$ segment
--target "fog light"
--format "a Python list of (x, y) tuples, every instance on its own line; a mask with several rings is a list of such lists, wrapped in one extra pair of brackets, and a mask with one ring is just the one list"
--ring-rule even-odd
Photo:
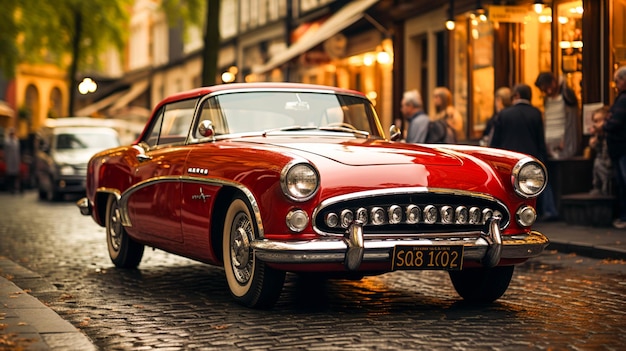
[(300, 232), (305, 229), (309, 222), (309, 218), (306, 212), (302, 210), (292, 210), (287, 214), (286, 219), (286, 223), (290, 230), (296, 232)]
[(339, 218), (337, 214), (335, 213), (328, 213), (325, 217), (325, 222), (327, 226), (333, 228), (338, 226), (339, 222)]
[(418, 223), (420, 219), (420, 217), (421, 211), (419, 207), (415, 205), (409, 205), (406, 210), (407, 222), (407, 223), (412, 224)]
[(401, 222), (402, 218), (402, 210), (400, 206), (396, 205), (392, 205), (388, 210), (389, 223), (392, 224), (396, 224)]
[(535, 223), (537, 216), (536, 212), (534, 208), (529, 206), (523, 206), (518, 209), (516, 213), (517, 222), (521, 226), (527, 227), (531, 226)]
[(378, 207), (374, 207), (371, 211), (371, 220), (372, 224), (377, 225), (381, 225), (385, 223), (385, 212), (382, 208)]
[(437, 209), (435, 206), (431, 205), (427, 205), (424, 209), (424, 222), (428, 224), (432, 224), (436, 222), (437, 220)]

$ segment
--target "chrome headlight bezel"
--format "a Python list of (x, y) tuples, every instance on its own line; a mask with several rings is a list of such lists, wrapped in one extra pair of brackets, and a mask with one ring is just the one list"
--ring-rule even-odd
[(512, 170), (511, 180), (515, 193), (525, 199), (536, 197), (544, 190), (547, 185), (548, 179), (548, 174), (544, 165), (540, 162), (532, 158), (528, 157), (519, 160)]
[(320, 183), (320, 178), (319, 173), (313, 165), (305, 162), (291, 162), (282, 169), (280, 179), (281, 188), (285, 196), (294, 201), (303, 202), (312, 198), (318, 191)]

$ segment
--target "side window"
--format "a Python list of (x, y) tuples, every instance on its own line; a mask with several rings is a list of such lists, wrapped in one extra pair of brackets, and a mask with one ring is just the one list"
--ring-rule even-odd
[(145, 141), (151, 147), (165, 145), (185, 143), (193, 118), (194, 110), (198, 99), (192, 99), (164, 105), (159, 111), (155, 118)]

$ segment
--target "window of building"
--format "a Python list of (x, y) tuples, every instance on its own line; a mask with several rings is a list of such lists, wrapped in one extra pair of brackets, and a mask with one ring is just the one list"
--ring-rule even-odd
[(582, 53), (583, 49), (582, 32), (582, 22), (583, 10), (582, 1), (573, 1), (564, 3), (558, 5), (556, 9), (558, 23), (557, 28), (558, 43), (557, 62), (559, 65), (557, 70), (567, 82), (570, 87), (575, 91), (579, 101), (582, 101), (581, 96), (582, 66)]
[[(626, 65), (626, 0), (613, 0), (613, 10), (612, 8), (613, 17), (611, 21), (612, 33), (611, 32), (612, 39), (610, 44), (612, 57), (611, 60), (614, 66), (612, 71), (610, 71), (611, 77), (611, 82), (615, 70), (619, 67)], [(617, 93), (615, 89), (611, 89), (611, 101), (613, 101)]]

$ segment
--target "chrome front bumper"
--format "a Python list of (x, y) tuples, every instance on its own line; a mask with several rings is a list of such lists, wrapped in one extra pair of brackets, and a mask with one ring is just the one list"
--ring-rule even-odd
[(343, 262), (347, 270), (353, 271), (358, 269), (363, 262), (391, 262), (394, 246), (399, 245), (436, 246), (464, 246), (464, 261), (477, 261), (488, 267), (496, 266), (502, 259), (522, 259), (538, 256), (550, 242), (547, 237), (537, 231), (509, 236), (502, 236), (499, 226), (500, 218), (492, 218), (487, 227), (489, 232), (441, 233), (436, 234), (438, 239), (428, 238), (398, 239), (381, 239), (365, 240), (363, 232), (363, 225), (357, 222), (353, 223), (343, 237), (330, 237), (307, 241), (281, 241), (261, 239), (253, 241), (251, 245), (255, 252), (256, 257), (266, 262), (275, 263), (332, 263)]
[(80, 211), (82, 215), (86, 215), (87, 216), (91, 215), (92, 209), (88, 200), (88, 198), (84, 197), (82, 198), (76, 202), (76, 204)]

